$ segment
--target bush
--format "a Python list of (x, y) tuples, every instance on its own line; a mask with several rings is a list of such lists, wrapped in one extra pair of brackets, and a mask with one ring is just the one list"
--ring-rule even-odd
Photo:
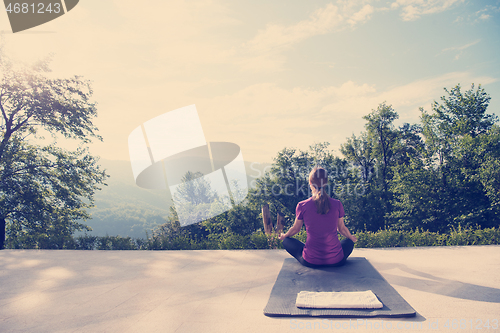
[(228, 232), (222, 236), (220, 240), (219, 247), (221, 249), (249, 249), (250, 247), (250, 237), (248, 236), (244, 236), (230, 232)]
[(251, 234), (250, 239), (250, 243), (252, 248), (255, 249), (267, 249), (268, 247), (268, 239), (267, 235), (261, 230), (259, 230)]
[(76, 249), (81, 250), (94, 250), (96, 246), (96, 243), (98, 238), (99, 237), (86, 234), (84, 236), (80, 236), (76, 237)]
[[(199, 250), (210, 249), (282, 249), (282, 243), (276, 234), (267, 235), (261, 230), (256, 231), (249, 235), (242, 235), (225, 230), (225, 232), (217, 233), (211, 233), (206, 236), (195, 233), (173, 233), (169, 234), (161, 233), (154, 234), (146, 239), (116, 236), (94, 236), (87, 234), (69, 238), (65, 237), (58, 244), (45, 235), (39, 235), (35, 238), (28, 235), (22, 235), (25, 237), (12, 238), (7, 242), (8, 248), (27, 249), (60, 248), (82, 250)], [(480, 229), (479, 226), (465, 228), (459, 227), (451, 230), (449, 234), (441, 234), (437, 232), (424, 231), (418, 228), (414, 231), (405, 231), (390, 229), (380, 230), (375, 232), (371, 231), (358, 232), (356, 236), (359, 240), (354, 244), (358, 248), (432, 246), (482, 245), (500, 244), (500, 228), (490, 228)], [(305, 243), (307, 237), (305, 229), (293, 237)]]
[(476, 226), (475, 230), (471, 227), (464, 229), (459, 226), (458, 229), (454, 229), (448, 234), (440, 234), (437, 232), (432, 232), (420, 230), (418, 228), (414, 231), (407, 232), (388, 229), (375, 232), (366, 231), (357, 233), (358, 242), (354, 245), (359, 248), (396, 247), (427, 246), (441, 246), (446, 245), (450, 246), (459, 245), (485, 245), (500, 244), (500, 228), (492, 228), (480, 229)]
[(306, 230), (301, 230), (298, 234), (293, 237), (304, 243), (306, 242), (307, 236)]
[(411, 232), (407, 234), (406, 238), (407, 238), (407, 246), (439, 246), (444, 245), (443, 241), (445, 241), (446, 235), (441, 235), (438, 233), (433, 233), (428, 231), (421, 231), (417, 228), (415, 232)]
[(356, 244), (356, 247), (365, 247), (369, 248), (380, 247), (399, 247), (406, 246), (405, 234), (399, 231), (391, 230), (380, 230), (376, 232), (369, 231), (356, 234), (358, 241)]

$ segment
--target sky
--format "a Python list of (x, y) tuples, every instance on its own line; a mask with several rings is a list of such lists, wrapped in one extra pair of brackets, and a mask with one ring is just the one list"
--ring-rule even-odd
[(9, 57), (28, 63), (53, 54), (51, 66), (54, 75), (61, 77), (80, 75), (92, 82), (99, 115), (94, 121), (104, 141), (91, 144), (90, 151), (103, 159), (129, 160), (128, 135), (147, 120), (176, 109), (195, 103), (207, 141), (225, 141), (239, 144), (245, 161), (269, 163), (284, 147), (305, 150), (312, 144), (328, 141), (334, 154), (340, 155), (340, 146), (347, 138), (364, 130), (364, 116), (384, 102), (391, 105), (399, 115), (396, 125), (419, 122), (420, 106), (430, 112), (432, 102), (446, 94), (443, 88), (451, 88), (459, 84), (465, 89), (480, 84), (492, 98), (488, 112), (500, 115), (500, 1), (434, 0), (340, 0), (336, 1), (308, 0), (204, 0), (182, 1), (81, 0), (75, 8), (59, 18), (34, 28), (13, 34), (6, 13), (0, 13), (0, 40)]

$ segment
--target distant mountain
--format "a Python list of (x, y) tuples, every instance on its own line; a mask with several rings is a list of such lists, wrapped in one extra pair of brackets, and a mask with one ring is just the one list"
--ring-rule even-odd
[[(90, 234), (99, 236), (116, 235), (145, 238), (147, 233), (151, 234), (151, 230), (157, 226), (164, 223), (169, 213), (169, 208), (172, 203), (171, 195), (168, 190), (149, 190), (141, 188), (135, 184), (130, 162), (126, 161), (100, 159), (100, 164), (110, 176), (107, 181), (108, 186), (105, 186), (95, 194), (95, 207), (90, 210), (93, 219), (83, 222), (94, 230)], [(260, 178), (271, 164), (245, 162), (249, 187), (255, 186), (255, 179)]]
[(109, 235), (115, 235), (137, 237), (145, 238), (146, 232), (150, 232), (152, 228), (164, 222), (169, 213), (169, 208), (172, 202), (168, 191), (143, 189), (136, 185), (133, 176), (130, 161), (105, 160), (101, 159), (100, 164), (110, 176), (107, 181), (108, 186), (105, 186), (95, 194), (95, 206), (90, 212), (93, 218), (84, 223), (93, 228), (91, 234), (100, 236)]

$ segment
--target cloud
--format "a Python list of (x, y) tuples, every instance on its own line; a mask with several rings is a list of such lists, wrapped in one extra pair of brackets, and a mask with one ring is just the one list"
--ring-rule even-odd
[[(249, 86), (230, 95), (215, 97), (201, 101), (197, 104), (204, 127), (207, 138), (213, 141), (225, 140), (229, 138), (240, 145), (246, 159), (257, 161), (270, 161), (278, 151), (286, 147), (294, 147), (305, 149), (316, 140), (329, 139), (341, 132), (335, 127), (346, 128), (349, 121), (349, 111), (346, 117), (344, 108), (335, 108), (345, 101), (353, 101), (359, 96), (374, 92), (374, 88), (365, 84), (359, 85), (350, 81), (339, 86), (331, 86), (315, 89), (297, 87), (286, 89), (273, 83), (262, 83)], [(333, 106), (335, 110), (324, 110), (325, 106)]]
[[(336, 57), (315, 57), (324, 48), (301, 50), (302, 43), (314, 37), (355, 29), (366, 23), (381, 10), (370, 0), (349, 1), (339, 0), (310, 11), (292, 23), (284, 24), (272, 21), (260, 31), (256, 22), (240, 22), (232, 11), (240, 7), (216, 0), (168, 1), (153, 0), (146, 6), (137, 6), (133, 0), (102, 1), (108, 8), (100, 10), (101, 2), (83, 2), (69, 14), (44, 26), (47, 31), (55, 30), (59, 34), (20, 34), (6, 37), (21, 55), (38, 55), (55, 51), (54, 68), (69, 74), (81, 74), (94, 81), (95, 98), (99, 103), (99, 118), (95, 121), (106, 141), (97, 150), (110, 158), (123, 158), (128, 152), (125, 142), (130, 131), (146, 120), (167, 111), (196, 103), (207, 140), (236, 142), (241, 146), (245, 159), (269, 162), (283, 146), (305, 149), (314, 142), (329, 141), (335, 150), (352, 134), (364, 130), (364, 116), (384, 101), (394, 106), (402, 121), (417, 122), (419, 117), (418, 106), (429, 107), (431, 102), (444, 94), (443, 87), (452, 87), (460, 82), (465, 87), (472, 82), (486, 84), (494, 80), (488, 77), (478, 78), (467, 72), (456, 72), (411, 82), (403, 85), (386, 88), (364, 82), (379, 82), (367, 74), (354, 80), (340, 70), (371, 54), (357, 54), (350, 64), (342, 62)], [(399, 11), (404, 19), (416, 19), (424, 15), (448, 9), (459, 4), (461, 0), (445, 1), (392, 0), (392, 10)], [(334, 69), (331, 81), (300, 81), (308, 64), (317, 62)], [(439, 53), (459, 57), (482, 40), (473, 40), (465, 44), (445, 48)], [(304, 52), (296, 68), (286, 66), (291, 53), (297, 51)], [(483, 15), (497, 15), (491, 9), (472, 14), (475, 19)], [(294, 82), (307, 82), (318, 87), (293, 86)], [(398, 73), (388, 72), (397, 81)], [(290, 73), (276, 73), (286, 70)]]
[(352, 28), (369, 20), (374, 9), (371, 5), (367, 4), (365, 0), (357, 1), (346, 1), (338, 0), (336, 4), (330, 3), (323, 7), (316, 10), (306, 19), (290, 25), (275, 24), (271, 23), (267, 25), (265, 29), (261, 30), (239, 50), (239, 56), (237, 62), (241, 69), (245, 71), (278, 71), (283, 70), (287, 59), (283, 54), (287, 50), (299, 43), (312, 37), (332, 33), (348, 28)]
[(475, 41), (461, 46), (455, 47), (451, 47), (443, 49), (440, 53), (435, 56), (437, 56), (450, 51), (458, 51), (453, 59), (458, 60), (459, 58), (462, 54), (464, 50), (474, 45), (478, 44), (481, 40), (482, 39), (479, 39)]
[(258, 33), (247, 45), (251, 49), (257, 51), (265, 51), (277, 48), (290, 46), (312, 36), (324, 34), (330, 32), (344, 21), (344, 18), (340, 15), (338, 7), (328, 3), (326, 7), (319, 9), (312, 13), (308, 19), (289, 26), (270, 24), (263, 30)]
[[(305, 150), (313, 143), (327, 141), (331, 143), (331, 148), (338, 149), (345, 139), (364, 130), (365, 121), (361, 118), (384, 101), (393, 106), (400, 116), (399, 123), (407, 122), (414, 123), (419, 121), (419, 106), (430, 111), (431, 103), (445, 94), (443, 87), (451, 88), (460, 83), (464, 88), (469, 88), (471, 83), (486, 85), (496, 81), (492, 78), (475, 76), (468, 72), (454, 72), (414, 81), (406, 84), (383, 89), (375, 85), (348, 80), (338, 85), (331, 85), (314, 88), (297, 86), (286, 88), (272, 82), (265, 82), (248, 85), (230, 94), (209, 96), (193, 98), (189, 92), (202, 83), (176, 82), (155, 86), (139, 91), (131, 90), (116, 92), (116, 96), (133, 96), (133, 98), (114, 101), (110, 104), (100, 105), (102, 113), (98, 125), (107, 145), (114, 145), (116, 151), (120, 151), (130, 131), (142, 122), (157, 115), (192, 103), (196, 104), (207, 141), (230, 141), (240, 145), (245, 159), (250, 161), (270, 162), (277, 152), (286, 147), (294, 147)], [(119, 110), (125, 116), (117, 117), (113, 109)]]
[(262, 83), (249, 86), (232, 94), (210, 98), (197, 102), (198, 108), (207, 139), (211, 141), (225, 141), (229, 138), (242, 147), (245, 159), (255, 161), (271, 161), (278, 151), (286, 147), (294, 147), (305, 150), (314, 142), (329, 141), (333, 149), (338, 149), (348, 136), (364, 131), (365, 121), (361, 118), (384, 101), (393, 106), (400, 116), (397, 124), (418, 122), (420, 116), (419, 107), (429, 110), (432, 102), (445, 94), (443, 88), (450, 88), (460, 83), (463, 87), (469, 89), (471, 83), (486, 85), (497, 81), (490, 77), (479, 77), (467, 72), (453, 72), (438, 76), (415, 81), (402, 85), (380, 90), (375, 85), (361, 84), (351, 81), (347, 81), (340, 85), (323, 87), (315, 89), (300, 87), (286, 89), (272, 83)]
[(329, 3), (325, 7), (318, 9), (311, 14), (308, 19), (300, 21), (294, 24), (287, 26), (275, 24), (268, 24), (265, 29), (258, 32), (256, 36), (245, 45), (254, 51), (264, 51), (291, 46), (308, 38), (329, 33), (362, 23), (368, 20), (374, 9), (371, 5), (367, 4), (359, 9), (351, 4), (338, 6)]
[(475, 15), (477, 17), (476, 21), (484, 21), (488, 20), (493, 17), (493, 15), (500, 12), (500, 8), (495, 6), (487, 5), (485, 8), (476, 12)]
[(391, 5), (392, 9), (401, 9), (401, 16), (403, 20), (408, 21), (416, 20), (417, 19), (424, 15), (432, 14), (444, 11), (450, 8), (456, 4), (464, 1), (462, 0), (395, 0)]
[(454, 23), (460, 23), (465, 22), (473, 25), (487, 21), (488, 21), (493, 18), (499, 13), (500, 13), (500, 7), (497, 6), (487, 5), (484, 8), (473, 13), (471, 13), (465, 16), (458, 16)]
[(374, 8), (370, 5), (368, 4), (364, 6), (359, 10), (359, 11), (355, 13), (348, 19), (348, 23), (352, 26), (356, 25), (356, 24), (365, 22), (370, 19), (370, 15), (374, 12)]

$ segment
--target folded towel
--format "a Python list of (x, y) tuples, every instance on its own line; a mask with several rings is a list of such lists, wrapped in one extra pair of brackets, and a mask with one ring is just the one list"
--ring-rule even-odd
[(377, 308), (381, 308), (384, 306), (370, 289), (366, 291), (344, 292), (316, 292), (302, 291), (297, 294), (296, 302), (296, 306), (306, 308), (363, 308), (368, 309)]

